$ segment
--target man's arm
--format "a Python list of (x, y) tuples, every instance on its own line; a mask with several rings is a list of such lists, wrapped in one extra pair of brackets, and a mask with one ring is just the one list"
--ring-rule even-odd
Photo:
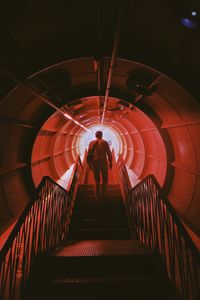
[(106, 141), (106, 152), (108, 157), (109, 163), (109, 167), (112, 168), (112, 154), (108, 143)]
[(92, 170), (92, 165), (90, 160), (89, 162), (89, 156), (88, 155), (92, 150), (93, 145), (93, 141), (91, 141), (88, 147), (87, 160), (88, 165), (91, 170)]
[(88, 153), (92, 147), (93, 142), (92, 140), (89, 144), (88, 149)]

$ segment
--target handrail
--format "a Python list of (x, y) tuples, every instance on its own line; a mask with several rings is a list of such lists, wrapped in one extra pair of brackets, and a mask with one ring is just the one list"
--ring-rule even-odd
[(128, 196), (131, 189), (131, 185), (128, 173), (124, 162), (121, 154), (120, 154), (117, 161), (116, 167), (117, 167), (120, 180), (120, 183), (122, 192), (123, 200), (125, 201)]
[(85, 180), (86, 172), (88, 166), (87, 161), (87, 150), (86, 148), (84, 153), (82, 165), (83, 166), (82, 175), (80, 181), (81, 184), (84, 184)]
[(77, 158), (73, 167), (72, 173), (70, 177), (70, 182), (69, 180), (68, 188), (67, 188), (70, 192), (70, 189), (72, 185), (73, 181), (77, 171), (77, 168), (81, 167), (79, 168), (83, 169), (82, 163), (79, 155), (78, 158)]
[(68, 192), (47, 176), (43, 177), (32, 198), (22, 213), (1, 251), (0, 254), (0, 300), (17, 300), (21, 298), (29, 273), (30, 269), (37, 254), (43, 252), (53, 249), (62, 243), (66, 238), (72, 212), (73, 205), (79, 177), (80, 168), (82, 168), (79, 160), (77, 160), (73, 178)]
[(148, 246), (157, 249), (160, 253), (163, 259), (169, 277), (172, 283), (180, 294), (185, 300), (196, 300), (200, 299), (200, 254), (198, 250), (181, 222), (177, 214), (167, 198), (153, 175), (148, 175), (143, 181), (138, 184), (130, 191), (126, 201), (126, 205), (131, 223), (132, 231), (136, 238)]

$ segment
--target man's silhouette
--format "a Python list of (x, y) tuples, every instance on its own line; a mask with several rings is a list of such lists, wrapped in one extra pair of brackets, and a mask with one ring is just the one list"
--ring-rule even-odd
[[(88, 152), (89, 153), (93, 152), (93, 158), (91, 163), (89, 163), (89, 167), (93, 170), (95, 181), (95, 191), (96, 201), (100, 201), (100, 196), (104, 195), (106, 190), (108, 179), (108, 160), (109, 162), (109, 167), (112, 168), (112, 156), (111, 151), (109, 145), (106, 141), (102, 139), (102, 133), (101, 131), (97, 131), (95, 135), (96, 136), (96, 140), (90, 142)], [(102, 189), (100, 192), (100, 173), (102, 177)]]

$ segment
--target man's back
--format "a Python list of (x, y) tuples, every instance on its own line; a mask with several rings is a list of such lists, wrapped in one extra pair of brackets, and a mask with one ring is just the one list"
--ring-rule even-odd
[(93, 146), (94, 156), (94, 160), (107, 160), (107, 156), (110, 162), (111, 160), (112, 162), (112, 155), (108, 144), (107, 141), (106, 141), (102, 139), (98, 139), (93, 141), (89, 144), (89, 149), (92, 149)]

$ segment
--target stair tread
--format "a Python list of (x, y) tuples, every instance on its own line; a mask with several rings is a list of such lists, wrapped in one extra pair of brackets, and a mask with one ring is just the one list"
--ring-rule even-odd
[(143, 246), (142, 244), (135, 240), (131, 240), (127, 239), (128, 240), (84, 240), (80, 241), (74, 240), (68, 241), (65, 246), (64, 246), (52, 253), (52, 255), (59, 256), (89, 256), (93, 255), (98, 256), (109, 256), (116, 255), (114, 256), (121, 255), (119, 256), (128, 255), (153, 255), (156, 253), (150, 249)]
[(127, 230), (128, 232), (128, 228), (126, 227), (121, 227), (117, 228), (113, 227), (106, 227), (98, 228), (100, 227), (96, 227), (94, 228), (70, 228), (70, 231), (89, 231), (94, 232), (103, 231), (101, 230), (106, 231), (118, 231), (123, 230), (121, 231)]
[[(87, 228), (87, 230), (91, 228), (91, 226), (96, 229), (110, 229), (115, 228), (119, 229), (122, 228), (120, 229), (126, 228), (128, 231), (127, 226), (127, 224), (126, 223), (122, 223), (118, 222), (114, 223), (112, 222), (111, 224), (107, 223), (103, 224), (100, 222), (101, 223), (94, 222), (96, 223), (90, 223), (86, 222), (80, 223), (80, 221), (77, 225), (77, 223), (72, 223), (70, 229), (70, 230), (74, 229), (78, 229), (82, 228), (86, 230)], [(80, 226), (81, 223), (81, 228)]]
[[(119, 222), (108, 224), (110, 223), (104, 224), (95, 222), (95, 224), (87, 223), (83, 223), (80, 228), (80, 222), (79, 224), (73, 223), (75, 224), (71, 224), (70, 230), (75, 229), (77, 230), (78, 229), (90, 230), (91, 229), (92, 231), (96, 229), (98, 230), (102, 229), (104, 230), (109, 229), (107, 230), (114, 229), (127, 229), (128, 231), (127, 224), (119, 223)], [(92, 230), (91, 228), (92, 225)]]
[[(77, 222), (81, 221), (79, 222), (85, 222), (83, 221), (88, 222), (94, 222), (98, 220), (106, 221), (109, 222), (116, 221), (116, 219), (117, 218), (110, 219), (104, 218), (102, 217), (98, 219), (94, 218), (86, 218), (73, 220)], [(119, 222), (123, 222), (125, 221), (126, 223), (126, 220), (117, 219)]]
[[(87, 190), (88, 189), (93, 189), (94, 191), (94, 185), (92, 184), (79, 184), (78, 186), (78, 190), (81, 189)], [(107, 190), (112, 189), (119, 188), (120, 190), (120, 185), (118, 184), (111, 184), (107, 185)]]
[(95, 283), (114, 282), (118, 283), (123, 282), (143, 282), (148, 280), (149, 281), (155, 282), (155, 281), (159, 282), (163, 279), (158, 276), (153, 277), (151, 276), (127, 276), (116, 277), (112, 276), (113, 277), (96, 277), (98, 278), (90, 277), (85, 277), (83, 278), (79, 277), (65, 278), (54, 278), (51, 282), (58, 283), (76, 284), (85, 283)]

